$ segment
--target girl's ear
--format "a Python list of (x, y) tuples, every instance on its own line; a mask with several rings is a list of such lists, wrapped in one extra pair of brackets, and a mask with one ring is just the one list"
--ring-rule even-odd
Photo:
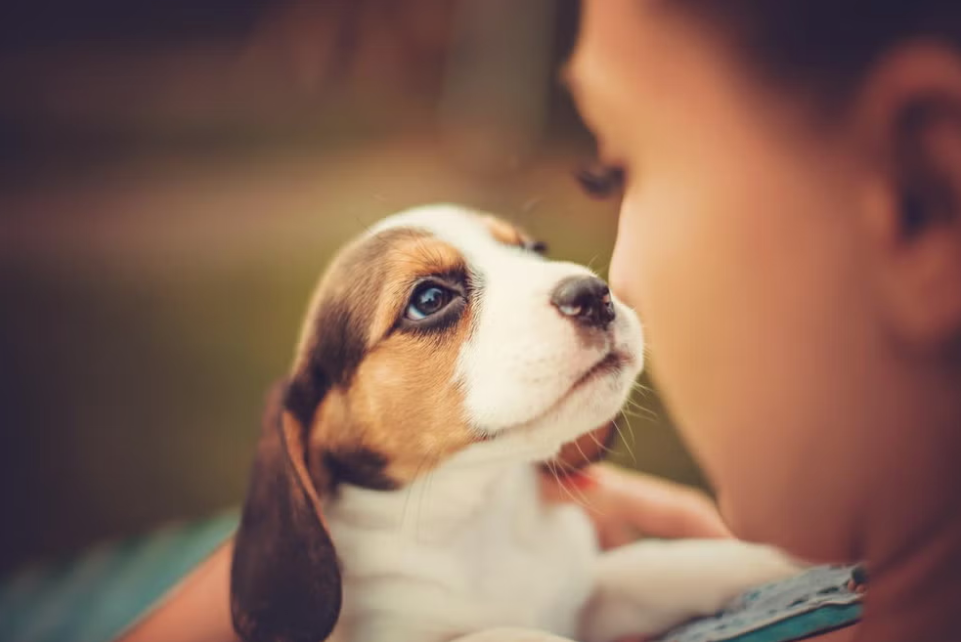
[(306, 463), (306, 428), (288, 407), (296, 392), (282, 382), (274, 386), (268, 402), (240, 526), (236, 534), (231, 573), (231, 610), (235, 630), (245, 642), (317, 642), (326, 638), (334, 628), (341, 608), (341, 575), (334, 547), (322, 517), (319, 497), (308, 473)]
[(888, 329), (903, 346), (926, 352), (958, 351), (961, 343), (961, 55), (944, 45), (915, 43), (904, 45), (879, 62), (859, 95), (854, 112), (855, 130), (863, 150), (870, 189), (864, 220), (870, 241), (868, 248), (876, 268), (877, 286)]

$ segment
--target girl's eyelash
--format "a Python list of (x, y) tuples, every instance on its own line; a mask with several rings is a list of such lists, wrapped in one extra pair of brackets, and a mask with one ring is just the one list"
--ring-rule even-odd
[(575, 177), (585, 192), (590, 196), (601, 199), (613, 196), (622, 190), (625, 182), (625, 172), (623, 168), (615, 166), (607, 166), (595, 164), (581, 167), (575, 171)]

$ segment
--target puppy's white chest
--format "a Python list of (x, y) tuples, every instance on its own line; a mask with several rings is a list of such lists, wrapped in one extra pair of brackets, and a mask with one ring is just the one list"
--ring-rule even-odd
[(546, 506), (538, 500), (533, 482), (526, 478), (515, 484), (506, 483), (499, 489), (505, 494), (493, 503), (496, 508), (463, 533), (456, 556), (464, 562), (465, 592), (489, 620), (488, 626), (514, 625), (531, 627), (570, 635), (575, 633), (578, 612), (591, 590), (591, 572), (596, 553), (594, 534), (584, 512), (576, 506)]
[[(592, 590), (592, 571), (597, 552), (593, 530), (584, 512), (576, 506), (546, 506), (539, 500), (535, 470), (524, 464), (487, 479), (459, 476), (454, 479), (426, 481), (403, 491), (365, 499), (388, 500), (375, 508), (380, 517), (364, 516), (359, 496), (343, 497), (330, 511), (330, 528), (343, 565), (345, 602), (340, 628), (344, 640), (445, 640), (464, 633), (499, 626), (524, 626), (574, 636), (580, 610)], [(392, 525), (373, 523), (383, 519), (391, 494), (401, 504)]]

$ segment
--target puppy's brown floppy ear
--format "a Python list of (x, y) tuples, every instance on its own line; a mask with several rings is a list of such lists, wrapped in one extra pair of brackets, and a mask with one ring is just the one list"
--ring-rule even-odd
[(235, 538), (231, 577), (231, 610), (235, 631), (247, 642), (319, 642), (331, 634), (339, 614), (342, 600), (340, 571), (334, 547), (321, 516), (319, 498), (307, 471), (305, 424), (289, 410), (291, 392), (285, 384), (277, 384), (272, 390), (268, 402), (240, 526)]

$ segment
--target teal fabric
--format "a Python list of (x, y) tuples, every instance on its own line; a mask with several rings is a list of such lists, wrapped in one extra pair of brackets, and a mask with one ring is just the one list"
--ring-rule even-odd
[(172, 525), (147, 536), (98, 546), (77, 559), (28, 568), (0, 583), (0, 639), (4, 642), (107, 642), (114, 639), (147, 613), (194, 568), (212, 553), (233, 534), (240, 518), (234, 511), (201, 522)]
[(847, 605), (830, 605), (822, 606), (817, 609), (731, 639), (731, 642), (792, 642), (841, 628), (855, 623), (860, 620), (862, 613), (862, 605), (858, 603)]

